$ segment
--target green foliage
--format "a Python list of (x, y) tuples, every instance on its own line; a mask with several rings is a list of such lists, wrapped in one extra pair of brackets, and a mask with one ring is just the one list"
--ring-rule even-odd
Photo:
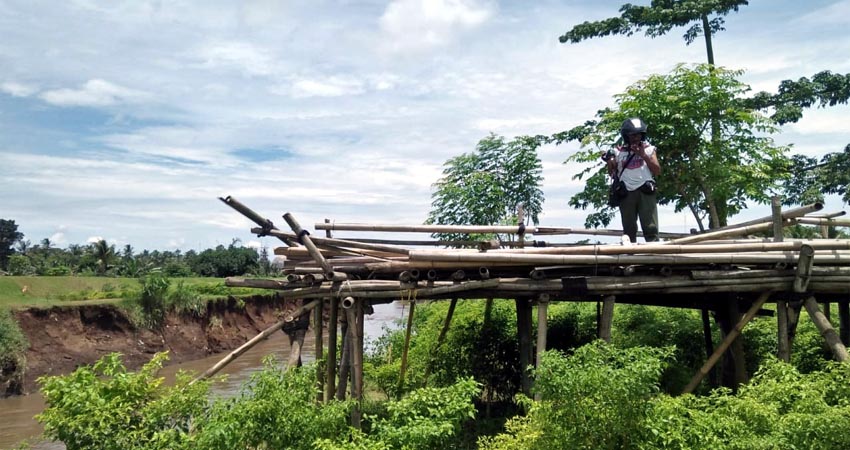
[(725, 390), (716, 390), (710, 396), (698, 397), (688, 395), (677, 397), (660, 396), (653, 401), (652, 413), (647, 420), (648, 438), (644, 448), (733, 449), (841, 449), (850, 447), (850, 438), (844, 430), (850, 423), (850, 393), (847, 388), (850, 365), (832, 363), (824, 371), (805, 375), (799, 373), (791, 366), (774, 359), (767, 361), (747, 386), (742, 387), (736, 396)]
[[(621, 16), (594, 22), (585, 22), (576, 26), (559, 38), (561, 43), (576, 43), (586, 39), (611, 35), (624, 35), (629, 36), (644, 29), (646, 36), (654, 38), (665, 34), (674, 27), (685, 26), (692, 22), (699, 22), (690, 27), (682, 37), (689, 46), (700, 34), (711, 36), (724, 29), (724, 16), (740, 7), (748, 4), (748, 0), (653, 0), (650, 6), (644, 6), (625, 4), (620, 7)], [(708, 63), (714, 64), (710, 40), (706, 40)], [(713, 15), (719, 16), (708, 20)]]
[[(538, 224), (544, 198), (540, 185), (542, 181), (542, 164), (537, 155), (537, 148), (545, 141), (544, 137), (521, 136), (507, 142), (502, 136), (491, 135), (479, 141), (475, 153), (466, 153), (450, 159), (444, 164), (443, 177), (434, 184), (435, 191), (432, 195), (432, 208), (426, 223), (433, 224), (470, 224), (479, 225), (516, 224), (518, 205), (523, 204), (526, 212), (526, 223)], [(443, 233), (436, 236), (443, 240), (469, 239), (468, 235), (453, 233)]]
[(213, 249), (208, 249), (196, 255), (187, 255), (186, 262), (192, 270), (197, 275), (223, 278), (224, 277), (242, 275), (251, 273), (257, 269), (258, 265), (258, 253), (254, 249), (236, 246), (234, 241), (230, 246), (226, 247), (220, 245)]
[(139, 279), (140, 291), (137, 301), (141, 308), (144, 315), (147, 327), (158, 327), (162, 322), (167, 311), (166, 294), (171, 281), (165, 275), (160, 272), (153, 272)]
[(0, 270), (6, 270), (9, 256), (13, 255), (16, 251), (13, 247), (17, 241), (23, 239), (24, 235), (18, 231), (18, 226), (14, 220), (0, 219)]
[(315, 367), (305, 367), (286, 371), (271, 358), (266, 358), (263, 370), (253, 375), (240, 394), (234, 398), (216, 401), (211, 407), (204, 420), (198, 424), (194, 444), (196, 448), (225, 450), (239, 448), (300, 449), (312, 449), (314, 441), (321, 439), (330, 439), (347, 434), (346, 419), (353, 402), (333, 402), (327, 405), (316, 404)]
[(155, 376), (168, 355), (163, 353), (157, 355), (138, 372), (128, 372), (121, 362), (119, 354), (109, 354), (92, 366), (81, 367), (69, 375), (43, 377), (38, 380), (48, 408), (35, 417), (43, 424), (46, 437), (63, 442), (68, 450), (83, 449), (170, 449), (189, 448), (189, 434), (194, 423), (193, 419), (203, 412), (207, 404), (208, 383), (202, 382), (189, 386), (189, 377), (181, 375), (174, 387), (163, 387), (163, 379)]
[(9, 309), (4, 307), (0, 307), (0, 374), (6, 375), (18, 371), (23, 372), (25, 353), (28, 346), (28, 342), (18, 323)]
[(777, 93), (759, 92), (746, 101), (749, 106), (756, 109), (772, 110), (772, 118), (780, 124), (797, 122), (803, 116), (803, 109), (815, 106), (825, 107), (846, 104), (850, 99), (850, 74), (842, 75), (826, 70), (813, 75), (810, 79), (806, 77), (802, 77), (795, 81), (791, 80), (784, 80), (780, 83)]
[(555, 351), (544, 352), (539, 368), (535, 372), (535, 391), (541, 398), (540, 402), (523, 401), (528, 409), (527, 417), (511, 419), (506, 426), (507, 433), (494, 437), (480, 439), (480, 449), (506, 449), (513, 448), (536, 449), (566, 448), (577, 449), (613, 449), (636, 448), (644, 437), (644, 420), (651, 413), (649, 399), (658, 393), (658, 380), (665, 366), (665, 361), (671, 357), (672, 349), (658, 349), (638, 347), (619, 349), (599, 341), (577, 349), (570, 357)]
[(842, 152), (829, 153), (823, 156), (819, 161), (815, 158), (799, 155), (794, 156), (791, 171), (794, 175), (785, 185), (785, 196), (783, 203), (787, 205), (798, 204), (806, 204), (823, 201), (824, 195), (831, 194), (839, 195), (845, 203), (850, 203), (850, 162), (850, 144), (847, 145)]
[(480, 385), (470, 377), (444, 388), (425, 388), (414, 390), (398, 401), (388, 402), (386, 406), (387, 416), (371, 418), (373, 439), (398, 449), (422, 449), (447, 448), (459, 432), (464, 421), (475, 418), (475, 408), (471, 400), (480, 393)]
[[(628, 117), (640, 117), (650, 124), (649, 138), (658, 149), (657, 155), (664, 172), (658, 181), (658, 200), (660, 204), (674, 204), (676, 212), (685, 209), (694, 211), (701, 228), (704, 218), (708, 215), (712, 227), (727, 225), (727, 219), (745, 209), (748, 201), (766, 203), (788, 174), (788, 160), (784, 155), (788, 148), (775, 145), (765, 134), (775, 130), (771, 121), (755, 111), (742, 106), (740, 98), (750, 88), (736, 79), (742, 73), (704, 65), (692, 67), (679, 66), (667, 75), (653, 75), (632, 85), (623, 93), (616, 96), (617, 108), (598, 111), (599, 120), (554, 136), (557, 142), (580, 139), (583, 149), (569, 157), (566, 162), (598, 162), (574, 176), (575, 180), (590, 176), (584, 190), (570, 199), (570, 206), (598, 211), (587, 216), (586, 225), (590, 227), (607, 225), (613, 217), (614, 210), (606, 205), (606, 171), (598, 156), (618, 139), (621, 122)], [(713, 119), (719, 128), (720, 135), (712, 137)]]
[(35, 274), (35, 269), (27, 256), (14, 254), (8, 257), (7, 270), (10, 275), (17, 276), (26, 276)]

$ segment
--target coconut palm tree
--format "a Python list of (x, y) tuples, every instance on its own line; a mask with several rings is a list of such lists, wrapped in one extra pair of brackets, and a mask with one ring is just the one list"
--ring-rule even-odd
[(92, 252), (98, 263), (97, 270), (99, 275), (105, 275), (110, 266), (110, 264), (115, 257), (115, 251), (114, 246), (108, 244), (105, 240), (101, 239), (92, 244)]

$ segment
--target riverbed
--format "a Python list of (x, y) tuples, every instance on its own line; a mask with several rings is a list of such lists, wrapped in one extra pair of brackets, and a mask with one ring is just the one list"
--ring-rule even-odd
[[(42, 431), (42, 427), (33, 417), (44, 409), (43, 396), (35, 394), (0, 399), (0, 449), (15, 448), (22, 440), (36, 438)], [(267, 355), (272, 354), (285, 364), (289, 356), (290, 348), (287, 336), (282, 333), (276, 333), (246, 352), (218, 373), (227, 375), (226, 381), (215, 384), (212, 391), (216, 395), (232, 395), (238, 392), (239, 388), (254, 373), (261, 369), (262, 359)], [(384, 327), (397, 328), (407, 310), (402, 302), (374, 305), (374, 313), (366, 316), (364, 324), (364, 334), (367, 341), (375, 339), (381, 335)], [(225, 356), (228, 352), (220, 354), (212, 355), (206, 358), (168, 366), (162, 369), (161, 374), (169, 383), (180, 369), (200, 373), (211, 367)], [(312, 338), (312, 334), (308, 332), (302, 350), (302, 362), (308, 364), (314, 361), (315, 344)], [(42, 450), (64, 449), (64, 444), (53, 442), (39, 442), (32, 448)], [(325, 336), (324, 348), (327, 348), (327, 336)]]

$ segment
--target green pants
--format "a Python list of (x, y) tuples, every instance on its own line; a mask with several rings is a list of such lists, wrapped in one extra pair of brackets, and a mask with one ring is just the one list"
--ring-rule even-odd
[(658, 240), (658, 219), (656, 194), (646, 194), (639, 190), (629, 191), (628, 195), (622, 199), (620, 206), (620, 210), (624, 234), (628, 235), (632, 243), (637, 242), (637, 222), (639, 218), (644, 237), (646, 242), (653, 242)]

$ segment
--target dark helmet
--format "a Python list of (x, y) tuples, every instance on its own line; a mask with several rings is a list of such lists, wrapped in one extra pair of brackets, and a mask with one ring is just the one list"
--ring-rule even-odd
[(628, 134), (641, 133), (641, 139), (644, 140), (646, 139), (647, 129), (647, 124), (642, 119), (638, 118), (631, 118), (624, 121), (621, 127), (621, 136), (624, 142), (628, 142)]

